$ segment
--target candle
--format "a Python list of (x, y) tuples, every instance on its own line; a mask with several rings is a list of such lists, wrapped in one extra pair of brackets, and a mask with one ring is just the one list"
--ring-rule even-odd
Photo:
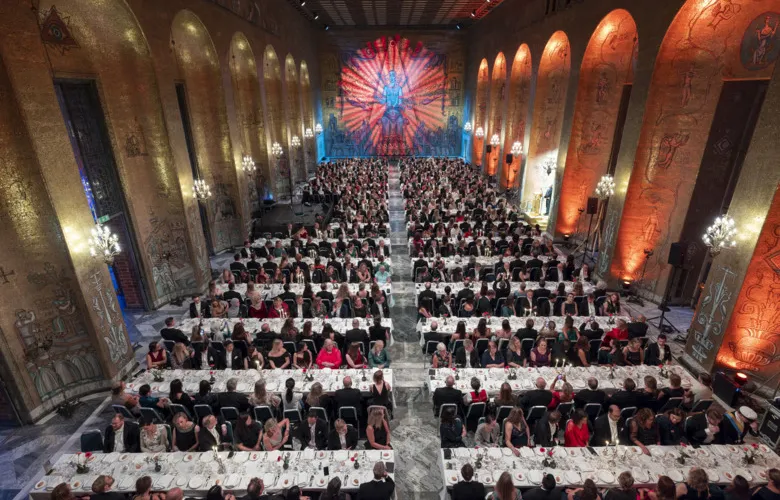
[(610, 442), (608, 439), (606, 442), (606, 446), (609, 446)]

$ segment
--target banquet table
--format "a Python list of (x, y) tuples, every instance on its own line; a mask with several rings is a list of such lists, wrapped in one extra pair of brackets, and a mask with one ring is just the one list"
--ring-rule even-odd
[[(341, 477), (344, 490), (356, 491), (361, 484), (373, 480), (372, 466), (379, 460), (394, 464), (394, 450), (320, 451), (308, 449), (303, 451), (289, 452), (274, 451), (270, 452), (175, 452), (155, 454), (145, 453), (95, 453), (89, 458), (88, 472), (78, 475), (75, 465), (78, 455), (64, 454), (54, 463), (53, 468), (36, 483), (30, 493), (32, 500), (48, 500), (54, 487), (63, 482), (69, 483), (74, 495), (90, 494), (93, 481), (100, 475), (111, 475), (115, 481), (111, 492), (131, 494), (135, 492), (135, 482), (140, 477), (151, 476), (154, 491), (167, 490), (176, 487), (183, 488), (185, 496), (205, 497), (210, 487), (217, 484), (238, 496), (244, 494), (251, 479), (257, 477), (263, 480), (266, 491), (278, 493), (295, 485), (307, 491), (324, 491), (329, 481), (335, 476)], [(155, 472), (155, 458), (159, 460), (160, 472)], [(284, 457), (288, 458), (289, 468), (283, 469)], [(324, 475), (325, 466), (329, 469), (329, 476)], [(354, 458), (360, 466), (356, 470)]]
[[(238, 381), (236, 391), (249, 395), (254, 391), (255, 381), (262, 379), (266, 381), (266, 391), (281, 394), (286, 391), (285, 381), (290, 377), (296, 381), (294, 392), (301, 393), (308, 393), (314, 383), (319, 382), (323, 387), (324, 392), (331, 393), (343, 387), (343, 380), (347, 375), (352, 378), (354, 387), (360, 390), (365, 395), (370, 394), (370, 388), (373, 382), (372, 376), (378, 369), (368, 368), (364, 370), (356, 369), (342, 369), (336, 370), (326, 369), (298, 370), (267, 369), (261, 370), (160, 370), (163, 381), (155, 381), (153, 374), (148, 370), (126, 383), (127, 393), (136, 393), (143, 384), (150, 384), (153, 396), (167, 397), (169, 393), (169, 383), (177, 378), (182, 381), (184, 390), (189, 393), (198, 393), (200, 380), (209, 380), (212, 372), (215, 380), (212, 384), (212, 392), (226, 392), (226, 382), (233, 377)], [(394, 388), (393, 369), (382, 369), (384, 377), (392, 389)], [(314, 378), (309, 381), (305, 380), (306, 375)]]
[[(255, 289), (261, 293), (263, 300), (271, 300), (280, 295), (284, 292), (284, 285), (280, 284), (272, 284), (268, 285), (256, 285)], [(300, 295), (304, 292), (305, 284), (293, 283), (289, 285), (291, 292)], [(247, 284), (236, 284), (234, 290), (245, 297), (247, 289)], [(360, 289), (361, 284), (353, 283), (347, 284), (352, 295), (356, 294)], [(216, 287), (219, 294), (221, 294), (228, 290), (228, 285), (223, 283), (217, 283)], [(389, 283), (378, 286), (388, 295), (392, 293), (392, 285)], [(329, 285), (329, 289), (335, 296), (340, 284)], [(310, 284), (315, 294), (321, 290), (321, 284)], [(372, 285), (371, 283), (362, 284), (365, 290), (369, 291)]]
[[(440, 257), (438, 258), (428, 257), (423, 258), (428, 264), (432, 269), (438, 260), (443, 261), (446, 269), (451, 270), (457, 267), (464, 268), (471, 263), (472, 257)], [(486, 257), (473, 257), (475, 263), (479, 264), (484, 269), (493, 269), (496, 264), (503, 256), (497, 255)], [(527, 262), (535, 258), (532, 256), (521, 256), (520, 261)], [(505, 264), (509, 264), (516, 258), (512, 257), (503, 257)], [(551, 257), (543, 256), (537, 257), (544, 263), (549, 261)], [(558, 255), (556, 260), (565, 264), (566, 257)], [(420, 259), (411, 259), (415, 261)]]
[[(351, 263), (352, 262), (356, 270), (359, 263), (364, 260), (368, 260), (376, 271), (380, 262), (378, 258), (350, 258)], [(300, 260), (308, 265), (311, 272), (315, 263), (313, 257), (302, 257)], [(388, 257), (381, 263), (392, 268), (392, 259)], [(334, 260), (343, 264), (347, 261), (344, 257), (338, 257)], [(280, 265), (282, 258), (278, 257), (271, 260), (276, 264)], [(245, 265), (252, 260), (248, 258), (243, 258), (239, 261)], [(296, 262), (295, 258), (290, 257), (286, 260), (292, 265)], [(320, 259), (322, 264), (326, 265), (329, 259), (325, 258)], [(256, 261), (262, 263), (266, 262), (266, 260), (262, 258), (257, 258)]]
[[(477, 239), (482, 240), (487, 238), (487, 236), (480, 236), (476, 238), (471, 236), (463, 238), (456, 237), (452, 238), (448, 238), (449, 243), (456, 245), (463, 239), (467, 245), (473, 242)], [(496, 242), (503, 240), (507, 242), (512, 242), (513, 238), (512, 236), (500, 237), (502, 236), (494, 236), (489, 238)], [(431, 237), (424, 237), (421, 239), (425, 242), (435, 239), (441, 244), (444, 238), (438, 237), (435, 238)], [(546, 238), (551, 239), (546, 233), (541, 236), (537, 236), (533, 237), (534, 240), (541, 242)], [(408, 240), (408, 246), (412, 247), (414, 243), (414, 238), (410, 237)]]
[[(438, 282), (431, 284), (431, 289), (440, 297), (444, 295), (446, 287), (450, 286), (452, 297), (457, 296), (458, 292), (467, 286), (462, 282)], [(521, 282), (510, 282), (509, 298), (516, 292), (522, 296), (525, 293), (520, 289)], [(526, 291), (532, 291), (541, 288), (539, 281), (524, 281)], [(583, 290), (585, 295), (592, 293), (595, 289), (594, 285), (587, 282), (583, 282)], [(544, 288), (552, 292), (556, 290), (558, 286), (558, 282), (545, 282)], [(425, 288), (425, 283), (415, 283), (416, 293), (416, 300), (418, 300), (419, 295)], [(565, 281), (565, 289), (567, 293), (572, 292), (575, 282), (569, 281)], [(478, 282), (471, 286), (475, 293), (481, 288)], [(551, 300), (551, 307), (555, 301)], [(492, 283), (489, 289), (492, 290)]]
[[(492, 488), (503, 472), (509, 472), (517, 488), (529, 488), (539, 486), (545, 474), (553, 474), (556, 479), (556, 487), (579, 487), (589, 477), (600, 487), (609, 488), (616, 487), (619, 474), (625, 471), (631, 472), (634, 478), (634, 487), (653, 487), (661, 475), (668, 475), (675, 483), (684, 482), (691, 467), (700, 467), (706, 471), (711, 483), (727, 485), (737, 473), (755, 485), (767, 483), (767, 469), (780, 465), (780, 457), (762, 443), (756, 451), (757, 456), (753, 466), (742, 463), (747, 445), (709, 445), (698, 448), (674, 446), (648, 446), (651, 455), (644, 455), (637, 446), (603, 446), (593, 448), (593, 453), (587, 448), (520, 448), (520, 456), (514, 456), (509, 448), (451, 449), (452, 459), (446, 460), (444, 448), (440, 452), (439, 459), (444, 486), (441, 496), (445, 499), (447, 490), (461, 480), (460, 469), (466, 463), (475, 464), (478, 456), (482, 457), (480, 468), (476, 468), (473, 480), (481, 482), (488, 488)], [(551, 452), (554, 465), (549, 463), (545, 466), (543, 462)], [(676, 462), (683, 452), (688, 455), (683, 464)]]
[[(455, 388), (465, 392), (472, 391), (470, 383), (472, 377), (478, 378), (483, 389), (493, 396), (497, 395), (503, 382), (509, 383), (514, 393), (522, 393), (535, 389), (535, 381), (540, 377), (546, 379), (548, 389), (559, 374), (565, 374), (567, 380), (576, 392), (587, 388), (587, 379), (594, 376), (599, 382), (599, 389), (609, 392), (613, 392), (621, 388), (624, 380), (630, 377), (641, 387), (645, 376), (653, 376), (657, 380), (659, 390), (669, 386), (669, 378), (661, 376), (661, 370), (656, 366), (641, 365), (634, 367), (611, 367), (603, 366), (553, 368), (555, 367), (506, 369), (501, 368), (479, 369), (460, 369), (454, 370), (447, 368), (436, 369), (427, 382), (432, 396), (434, 390), (445, 385), (446, 378), (457, 373), (458, 379), (455, 383)], [(668, 374), (675, 373), (681, 376), (683, 386), (698, 390), (702, 388), (701, 384), (679, 365), (670, 365), (665, 368)], [(514, 372), (516, 379), (510, 380), (510, 376)], [(560, 389), (562, 383), (556, 388)]]
[[(521, 219), (516, 220), (507, 219), (490, 221), (490, 222), (496, 226), (501, 224), (505, 224), (509, 226), (516, 223), (522, 226), (526, 227), (530, 227), (530, 224), (525, 221)], [(466, 214), (464, 222), (471, 224), (471, 214)], [(411, 220), (406, 222), (406, 228), (409, 229), (413, 223), (419, 223), (419, 221), (416, 222)], [(459, 227), (461, 223), (456, 222)], [(521, 213), (519, 216), (520, 217), (524, 216)]]
[[(270, 241), (274, 247), (277, 241), (281, 241), (282, 247), (286, 248), (291, 246), (293, 240), (290, 238), (272, 238), (267, 241)], [(373, 239), (378, 244), (379, 240), (384, 240), (386, 246), (389, 247), (391, 246), (390, 238), (372, 237), (374, 238), (363, 237), (365, 238), (355, 238), (362, 243), (362, 242), (369, 239)], [(340, 239), (334, 238), (320, 239), (316, 238), (312, 238), (312, 243), (319, 245), (320, 242), (325, 241), (328, 243), (338, 243)], [(258, 238), (250, 245), (255, 248), (260, 248), (265, 246), (266, 238)], [(297, 239), (303, 245), (308, 243), (308, 239)], [(341, 240), (348, 244), (353, 238), (345, 238)]]
[[(286, 320), (279, 318), (265, 319), (247, 318), (243, 319), (233, 318), (229, 319), (215, 318), (189, 318), (181, 321), (180, 328), (183, 332), (191, 332), (193, 327), (201, 323), (205, 332), (211, 332), (216, 326), (224, 338), (229, 338), (235, 325), (242, 321), (246, 330), (251, 336), (260, 330), (263, 324), (268, 324), (271, 331), (279, 333)], [(353, 318), (338, 318), (321, 319), (293, 318), (293, 322), (296, 328), (301, 331), (305, 322), (312, 322), (312, 332), (320, 333), (326, 323), (331, 325), (336, 332), (344, 334), (352, 328)], [(392, 335), (393, 327), (392, 319), (385, 317), (382, 321), (382, 326), (389, 329), (390, 333), (389, 345), (394, 344)], [(373, 318), (354, 318), (358, 320), (361, 329), (368, 330), (373, 324)]]
[[(447, 335), (453, 335), (459, 322), (465, 322), (467, 333), (471, 333), (478, 325), (480, 317), (462, 318), (453, 317), (449, 318), (440, 317), (438, 318), (420, 319), (417, 324), (416, 329), (420, 336), (420, 345), (423, 345), (423, 333), (431, 331), (430, 322), (437, 321), (437, 333)], [(490, 317), (488, 327), (494, 332), (500, 329), (504, 320), (508, 320), (513, 332), (526, 327), (526, 322), (529, 318), (534, 320), (534, 328), (538, 331), (549, 321), (554, 321), (556, 325), (556, 331), (560, 331), (564, 324), (566, 316), (535, 317), (497, 317)], [(582, 323), (596, 321), (605, 332), (611, 330), (615, 325), (609, 323), (610, 318), (605, 316), (588, 317), (578, 316), (572, 316), (575, 328), (579, 328)], [(620, 319), (630, 323), (630, 318), (625, 315), (611, 318), (615, 320)]]

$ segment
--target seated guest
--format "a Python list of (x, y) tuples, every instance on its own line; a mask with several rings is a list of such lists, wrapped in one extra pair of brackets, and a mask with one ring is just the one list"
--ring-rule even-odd
[(685, 391), (681, 388), (682, 381), (680, 375), (676, 373), (672, 373), (669, 377), (669, 386), (662, 389), (661, 390), (658, 395), (658, 399), (659, 405), (663, 406), (670, 398), (683, 398)]
[(629, 440), (641, 449), (644, 454), (649, 455), (650, 453), (646, 446), (656, 445), (660, 445), (660, 436), (658, 427), (653, 411), (647, 408), (640, 408), (630, 421), (627, 430)]
[(482, 483), (472, 480), (474, 475), (474, 470), (472, 465), (467, 463), (462, 466), (461, 471), (461, 477), (464, 479), (455, 484), (452, 489), (450, 496), (451, 500), (479, 500), (484, 499), (486, 494), (484, 485)]
[(466, 435), (466, 428), (462, 423), (460, 419), (456, 417), (456, 411), (448, 407), (441, 415), (440, 432), (441, 441), (440, 448), (457, 448), (464, 447), (463, 439)]
[(179, 379), (175, 379), (169, 383), (169, 403), (183, 405), (190, 413), (194, 413), (194, 403), (191, 397), (183, 389), (183, 382)]
[(557, 437), (561, 418), (560, 412), (556, 410), (546, 411), (544, 415), (536, 421), (534, 432), (534, 443), (539, 446), (550, 447), (559, 445), (559, 441)]
[(607, 412), (595, 419), (594, 434), (592, 438), (592, 442), (593, 446), (603, 446), (615, 443), (620, 439), (620, 431), (623, 425), (620, 408), (616, 405), (610, 405)]
[(125, 421), (125, 418), (120, 414), (114, 414), (110, 424), (105, 430), (104, 449), (104, 453), (110, 453), (114, 452), (121, 453), (125, 452), (130, 453), (136, 453), (140, 452), (140, 434), (139, 427), (136, 423), (129, 421)]
[(595, 295), (591, 293), (587, 295), (586, 300), (583, 301), (581, 300), (578, 305), (578, 315), (585, 317), (594, 317), (600, 314), (596, 305), (595, 300)]
[(698, 375), (698, 380), (701, 384), (701, 387), (696, 389), (692, 388), (686, 390), (684, 396), (683, 407), (689, 410), (694, 408), (701, 400), (711, 400), (713, 395), (712, 390), (712, 378), (709, 373), (703, 372)]
[(617, 391), (607, 400), (606, 405), (616, 405), (621, 409), (629, 407), (636, 407), (641, 406), (642, 396), (636, 392), (636, 385), (633, 379), (627, 377), (624, 381), (622, 389)]
[(475, 434), (475, 444), (479, 447), (499, 447), (499, 427), (494, 415), (491, 413), (486, 413), (484, 422), (478, 425)]
[(585, 336), (580, 336), (572, 348), (569, 359), (574, 367), (590, 367), (590, 345), (588, 340)]
[(464, 395), (463, 400), (464, 403), (467, 407), (473, 403), (488, 403), (488, 397), (487, 392), (483, 389), (481, 389), (481, 385), (480, 380), (476, 377), (472, 377), (470, 383), (472, 391)]
[(149, 350), (146, 356), (147, 370), (159, 369), (163, 369), (168, 365), (167, 355), (167, 351), (163, 348), (161, 344), (153, 340), (149, 345)]
[(289, 419), (285, 419), (278, 421), (273, 418), (266, 420), (264, 427), (264, 432), (262, 436), (262, 446), (265, 451), (275, 451), (279, 450), (285, 446), (289, 439), (290, 427), (290, 423)]
[(326, 421), (319, 418), (318, 413), (312, 409), (308, 411), (306, 422), (299, 426), (300, 432), (301, 448), (310, 448), (318, 450), (322, 450), (327, 449), (328, 439), (328, 426)]
[[(561, 378), (556, 377), (556, 378), (550, 388), (550, 392), (552, 392), (552, 399), (547, 408), (553, 409), (557, 408), (560, 403), (568, 403), (574, 401), (574, 395), (573, 386), (569, 383), (565, 381), (565, 375)], [(555, 389), (556, 385), (560, 380), (564, 380), (561, 391), (556, 391)]]
[(213, 347), (207, 336), (194, 348), (194, 354), (191, 359), (191, 363), (194, 369), (208, 370), (209, 368), (214, 369), (224, 369), (225, 358), (222, 352)]
[(217, 399), (217, 404), (219, 408), (223, 408), (230, 407), (235, 408), (239, 412), (244, 412), (248, 411), (250, 407), (247, 396), (244, 394), (236, 392), (236, 388), (238, 382), (236, 378), (229, 378), (226, 383), (226, 392), (219, 393)]
[[(676, 500), (676, 485), (672, 479), (665, 475), (659, 475), (655, 490), (640, 490), (640, 494), (644, 493), (649, 500)], [(749, 500), (749, 494), (748, 496), (745, 500)]]
[(354, 369), (362, 369), (367, 366), (366, 361), (362, 354), (360, 349), (361, 343), (359, 342), (354, 342), (350, 344), (345, 357), (346, 359), (347, 368)]
[(344, 420), (339, 418), (335, 421), (334, 428), (329, 434), (328, 443), (328, 450), (353, 450), (356, 448), (358, 440), (358, 432), (354, 427), (348, 426)]
[(389, 425), (385, 417), (385, 412), (380, 408), (374, 408), (368, 416), (366, 431), (366, 449), (383, 450), (391, 450), (390, 441), (391, 437)]
[(759, 426), (757, 413), (751, 408), (747, 406), (741, 406), (735, 411), (726, 413), (721, 424), (721, 431), (723, 435), (724, 444), (743, 444), (745, 436), (749, 433), (755, 437), (759, 436), (758, 431)]
[(230, 340), (225, 340), (224, 343), (225, 350), (224, 357), (224, 365), (225, 369), (240, 370), (244, 370), (248, 368), (248, 361), (244, 356), (240, 349), (236, 349), (234, 343)]
[(556, 488), (556, 480), (552, 474), (546, 474), (542, 480), (541, 487), (532, 488), (523, 493), (523, 500), (560, 500), (562, 494), (559, 488)]
[(211, 385), (209, 381), (205, 380), (201, 380), (199, 384), (199, 389), (198, 393), (194, 396), (193, 400), (194, 404), (204, 404), (210, 406), (214, 410), (218, 407), (217, 395), (211, 392)]
[(495, 484), (493, 493), (490, 500), (520, 500), (521, 495), (514, 485), (512, 475), (508, 472), (502, 472)]
[(481, 367), (478, 354), (471, 339), (465, 339), (462, 346), (457, 351), (455, 354), (455, 365), (459, 368), (479, 368)]
[(316, 362), (319, 368), (327, 368), (338, 369), (342, 363), (342, 359), (341, 352), (335, 347), (334, 342), (330, 339), (326, 339), (323, 345), (323, 348), (319, 351)]
[(767, 472), (768, 483), (764, 486), (756, 488), (753, 493), (752, 500), (776, 500), (780, 499), (780, 470), (776, 468), (770, 468)]
[(627, 326), (626, 322), (622, 319), (617, 319), (615, 328), (614, 328), (604, 336), (602, 344), (602, 348), (608, 346), (612, 340), (621, 341), (628, 340), (628, 333)]
[(190, 421), (187, 415), (183, 412), (179, 412), (173, 416), (172, 450), (185, 452), (197, 450), (198, 444), (197, 438), (199, 431), (199, 427), (194, 422)]
[(621, 310), (619, 294), (615, 293), (611, 293), (608, 297), (604, 302), (602, 306), (602, 310), (601, 315), (606, 316), (610, 316), (620, 314)]
[(192, 369), (191, 351), (183, 343), (177, 342), (174, 346), (170, 356), (171, 369)]
[(633, 487), (634, 483), (634, 478), (630, 472), (622, 472), (618, 477), (618, 487), (609, 489), (605, 496), (605, 500), (636, 500), (638, 497), (638, 491)]
[(360, 485), (358, 492), (358, 498), (368, 500), (392, 500), (394, 493), (395, 485), (392, 479), (387, 473), (384, 462), (380, 461), (374, 464), (373, 471), (374, 479), (369, 482), (365, 482)]
[(228, 291), (224, 292), (222, 296), (224, 301), (230, 303), (232, 299), (236, 299), (240, 302), (242, 301), (242, 297), (240, 293), (235, 290), (235, 283), (228, 283)]
[(143, 418), (141, 422), (140, 441), (140, 451), (143, 453), (159, 453), (168, 451), (169, 443), (166, 428), (161, 424), (155, 424), (153, 420), (148, 418)]
[(529, 357), (527, 360), (530, 367), (546, 367), (551, 365), (551, 353), (548, 347), (547, 339), (540, 339), (536, 347), (532, 348), (530, 352)]
[(302, 401), (304, 407), (307, 411), (313, 407), (326, 408), (330, 406), (330, 397), (324, 393), (321, 383), (315, 382), (311, 387), (309, 392)]
[(647, 333), (648, 327), (645, 316), (641, 314), (635, 318), (632, 318), (631, 322), (627, 324), (629, 339), (645, 337)]
[(248, 398), (248, 402), (251, 407), (262, 406), (267, 406), (274, 410), (278, 409), (280, 402), (280, 398), (274, 394), (267, 391), (265, 380), (262, 379), (255, 381), (253, 393)]
[(519, 456), (520, 452), (519, 447), (529, 446), (531, 441), (530, 436), (530, 431), (527, 423), (524, 417), (524, 412), (520, 407), (514, 407), (504, 422), (504, 445), (512, 450), (515, 456)]
[(127, 394), (125, 391), (126, 386), (124, 381), (117, 381), (112, 385), (111, 396), (111, 404), (123, 406), (129, 410), (134, 416), (139, 417), (141, 416), (140, 409), (139, 398), (135, 396)]
[(272, 349), (267, 354), (268, 368), (275, 369), (289, 369), (291, 366), (291, 357), (289, 351), (285, 348), (282, 339), (275, 339), (272, 343)]
[(602, 390), (598, 389), (598, 379), (594, 377), (590, 377), (587, 382), (588, 384), (588, 388), (581, 391), (576, 394), (574, 399), (576, 408), (584, 408), (586, 404), (593, 403), (603, 406), (607, 398), (606, 393)]
[(237, 421), (235, 432), (235, 439), (236, 447), (242, 451), (257, 451), (261, 450), (262, 426), (259, 422), (253, 420), (251, 416), (247, 413), (241, 413)]
[(106, 475), (100, 475), (92, 482), (91, 489), (92, 493), (89, 497), (90, 500), (125, 500), (125, 495), (119, 492), (111, 491), (111, 488), (115, 482), (113, 477)]
[(385, 345), (383, 340), (376, 340), (368, 355), (369, 367), (374, 368), (389, 368), (391, 361), (389, 355), (385, 349)]
[(676, 408), (666, 412), (662, 415), (657, 417), (656, 421), (658, 426), (660, 438), (660, 444), (663, 446), (678, 446), (682, 443), (688, 443), (684, 428), (684, 423), (686, 416), (685, 412), (681, 408)]
[(167, 411), (167, 406), (170, 401), (166, 398), (161, 398), (151, 395), (151, 386), (148, 384), (143, 384), (139, 389), (139, 403), (141, 407), (154, 409), (158, 411)]
[(165, 319), (165, 323), (166, 327), (161, 330), (161, 337), (165, 340), (182, 343), (187, 346), (190, 345), (190, 341), (184, 333), (179, 329), (175, 327), (175, 320), (172, 316)]
[(525, 393), (520, 399), (519, 404), (523, 409), (527, 413), (532, 407), (537, 406), (549, 407), (550, 403), (553, 398), (552, 392), (546, 389), (546, 380), (542, 377), (537, 377), (535, 384), (536, 388)]
[(644, 363), (644, 352), (641, 346), (641, 341), (639, 338), (635, 338), (628, 341), (628, 344), (623, 349), (623, 354), (622, 359), (625, 366), (638, 366)]
[(209, 317), (210, 315), (203, 314), (206, 310), (205, 304), (201, 302), (200, 296), (196, 295), (192, 295), (192, 300), (189, 306), (190, 319), (191, 318)]
[(676, 484), (676, 494), (678, 500), (708, 499), (721, 496), (722, 492), (718, 486), (710, 484), (707, 474), (704, 470), (698, 467), (692, 467), (689, 471), (685, 482)]
[(565, 430), (564, 437), (565, 447), (584, 447), (588, 446), (590, 435), (588, 421), (588, 417), (584, 410), (580, 409), (577, 409), (572, 417), (568, 422)]
[(690, 443), (694, 445), (711, 444), (723, 444), (725, 440), (721, 431), (721, 425), (723, 421), (723, 414), (719, 409), (711, 408), (705, 412), (692, 415), (685, 426), (687, 438)]
[(448, 352), (444, 343), (439, 342), (436, 347), (436, 351), (432, 354), (431, 359), (431, 364), (434, 369), (443, 368), (452, 368), (452, 355)]
[[(583, 482), (583, 486), (580, 488), (567, 488), (565, 491), (568, 500), (602, 500), (602, 496), (592, 479), (588, 478)], [(662, 499), (665, 500), (674, 500), (673, 495), (671, 499)], [(654, 500), (660, 500), (658, 499), (651, 499)]]
[[(164, 493), (152, 493), (152, 479), (148, 476), (142, 476), (136, 480), (135, 487), (135, 492), (132, 496), (133, 500), (165, 500), (166, 496)], [(51, 494), (54, 500), (55, 495)]]
[(589, 341), (603, 338), (604, 332), (600, 327), (598, 322), (594, 320), (589, 323), (583, 323), (580, 327), (580, 333), (581, 337), (586, 337)]
[(522, 346), (518, 337), (514, 336), (510, 338), (505, 355), (505, 361), (508, 367), (513, 368), (523, 368), (525, 361), (525, 354), (523, 351)]
[(481, 362), (481, 366), (484, 368), (503, 368), (505, 364), (503, 354), (499, 351), (496, 343), (493, 339), (488, 342), (488, 348), (482, 353)]
[(359, 416), (362, 411), (362, 396), (360, 390), (352, 387), (353, 383), (351, 376), (345, 376), (342, 383), (343, 387), (335, 391), (333, 396), (334, 409), (336, 413), (340, 408), (347, 407), (353, 407)]
[(667, 339), (665, 334), (662, 333), (658, 335), (657, 341), (649, 344), (645, 350), (644, 359), (644, 363), (648, 365), (653, 365), (670, 364), (672, 359), (671, 349), (666, 345)]

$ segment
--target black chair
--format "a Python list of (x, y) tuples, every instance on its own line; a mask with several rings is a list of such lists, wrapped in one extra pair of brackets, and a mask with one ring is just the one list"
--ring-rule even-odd
[(197, 420), (197, 425), (202, 425), (203, 418), (210, 415), (214, 414), (212, 409), (209, 405), (205, 404), (194, 404), (194, 409)]
[(488, 349), (489, 345), (489, 339), (485, 338), (480, 338), (476, 340), (475, 348), (479, 356), (481, 357), (484, 351)]
[(311, 409), (309, 410), (316, 412), (319, 419), (320, 418), (324, 420), (329, 423), (329, 420), (328, 415), (324, 407), (315, 407), (313, 406), (309, 408)]
[(294, 355), (297, 349), (296, 344), (294, 341), (285, 341), (284, 340), (283, 345), (289, 354), (292, 356)]
[(661, 407), (658, 413), (662, 414), (670, 410), (677, 408), (681, 405), (683, 401), (683, 397), (674, 397), (668, 399), (665, 404)]
[[(482, 402), (475, 402), (468, 406), (466, 412), (465, 416), (467, 428), (468, 428), (471, 422), (477, 421), (484, 416), (486, 409), (486, 403)], [(474, 429), (476, 429), (476, 425), (473, 425)]]
[(135, 420), (136, 416), (131, 413), (128, 409), (128, 408), (123, 405), (112, 405), (113, 410), (118, 414), (122, 415), (125, 419)]
[(262, 425), (268, 420), (274, 417), (274, 413), (272, 409), (268, 406), (255, 406), (253, 409), (254, 416), (256, 421), (258, 421)]
[(146, 419), (150, 420), (156, 423), (162, 423), (166, 420), (153, 408), (141, 407), (140, 409), (142, 417)]
[(312, 354), (312, 359), (316, 358), (317, 352), (316, 345), (313, 339), (304, 339), (300, 341), (307, 345), (309, 350)]
[(534, 406), (529, 409), (528, 415), (526, 417), (526, 421), (530, 427), (533, 425), (532, 422), (536, 422), (539, 418), (542, 418), (547, 410), (547, 407), (543, 406)]
[(521, 347), (525, 357), (526, 357), (527, 359), (530, 354), (530, 352), (533, 348), (535, 343), (535, 339), (527, 338), (521, 340)]
[(80, 448), (82, 453), (99, 451), (103, 452), (103, 436), (101, 431), (97, 429), (92, 429), (81, 434), (80, 439)]
[(233, 407), (224, 407), (220, 409), (220, 413), (222, 420), (228, 422), (232, 422), (238, 420), (239, 416), (239, 412), (237, 408)]
[(356, 408), (351, 406), (346, 406), (338, 408), (338, 416), (348, 424), (353, 425), (358, 431), (358, 435), (360, 435), (359, 428), (359, 422), (358, 413)]
[(627, 407), (622, 409), (620, 413), (622, 419), (626, 421), (630, 418), (634, 416), (637, 411), (637, 407)]
[(506, 405), (507, 406), (500, 406), (496, 414), (496, 422), (503, 428), (503, 422), (509, 415), (514, 407)]
[(584, 406), (584, 410), (588, 415), (590, 421), (593, 422), (598, 418), (600, 414), (602, 409), (602, 405), (598, 403), (588, 403)]
[(574, 403), (572, 402), (563, 402), (558, 405), (557, 410), (560, 412), (562, 420), (564, 419), (568, 419), (573, 409)]
[(713, 399), (702, 399), (697, 402), (692, 408), (691, 413), (694, 413), (706, 411), (713, 403)]
[(162, 342), (169, 353), (172, 352), (175, 345), (175, 341), (167, 340), (162, 340)]
[(180, 404), (170, 403), (169, 406), (170, 409), (172, 414), (175, 415), (180, 412), (185, 414), (190, 420), (192, 420), (192, 416), (189, 411), (186, 407)]
[(588, 341), (590, 346), (589, 352), (591, 364), (598, 364), (598, 353), (603, 340), (599, 339), (592, 339)]
[(602, 296), (595, 299), (594, 303), (595, 305), (596, 311), (600, 311), (604, 304), (606, 300), (606, 296)]

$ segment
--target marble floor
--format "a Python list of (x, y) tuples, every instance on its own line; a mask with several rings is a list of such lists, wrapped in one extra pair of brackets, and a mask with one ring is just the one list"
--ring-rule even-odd
[[(438, 464), (439, 443), (438, 432), (427, 390), (422, 386), (426, 373), (415, 329), (416, 321), (414, 286), (411, 275), (411, 264), (408, 256), (403, 204), (397, 166), (392, 166), (390, 172), (390, 197), (389, 201), (393, 268), (393, 304), (391, 308), (396, 343), (389, 349), (395, 374), (396, 411), (391, 427), (392, 443), (396, 451), (396, 479), (399, 499), (440, 499), (442, 480)], [(55, 461), (60, 454), (79, 450), (78, 436), (86, 429), (105, 429), (112, 414), (106, 395), (94, 395), (85, 399), (74, 416), (68, 419), (55, 415), (35, 425), (18, 429), (0, 430), (0, 470), (8, 471), (0, 477), (0, 500), (23, 499), (48, 460)], [(185, 318), (188, 314), (188, 302), (180, 307), (169, 305), (152, 312), (125, 313), (125, 319), (131, 340), (137, 345), (136, 356), (142, 362), (149, 341), (158, 339), (166, 317)], [(690, 324), (693, 315), (691, 309), (675, 308), (665, 316), (683, 332)], [(651, 318), (659, 312), (654, 304), (647, 303), (644, 307), (625, 304), (633, 315), (643, 314)], [(233, 257), (229, 253), (212, 258), (212, 269), (223, 269)], [(673, 351), (677, 356), (682, 350), (682, 344), (671, 342)], [(650, 326), (651, 337), (658, 334), (657, 328)]]

